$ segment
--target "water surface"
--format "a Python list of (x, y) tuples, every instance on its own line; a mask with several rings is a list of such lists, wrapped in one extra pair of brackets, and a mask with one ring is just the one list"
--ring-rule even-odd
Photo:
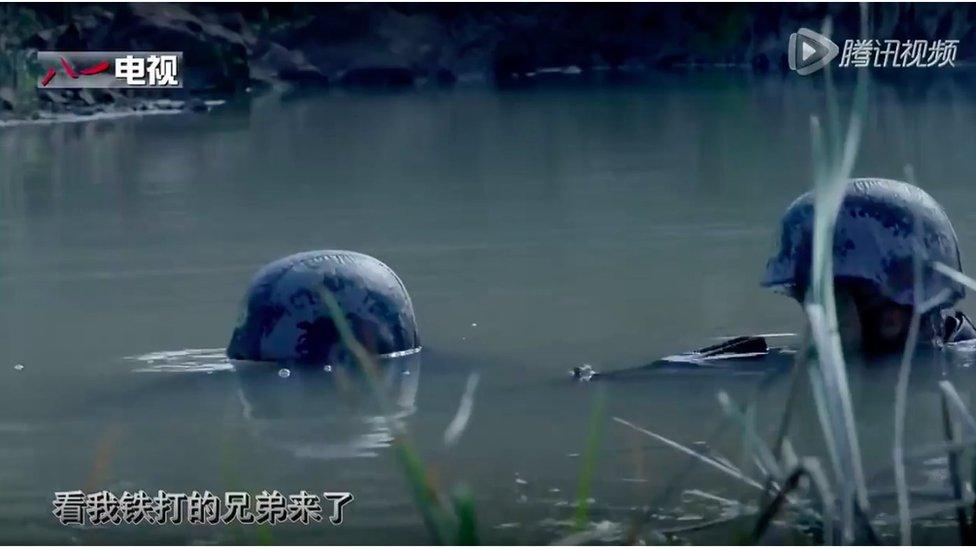
[[(785, 380), (732, 371), (668, 373), (617, 383), (573, 383), (566, 372), (585, 363), (602, 370), (634, 366), (736, 334), (800, 330), (798, 306), (757, 286), (781, 211), (810, 184), (809, 116), (822, 110), (825, 95), (816, 80), (702, 72), (613, 85), (543, 86), (509, 91), (475, 88), (396, 94), (267, 95), (201, 115), (158, 116), (0, 129), (0, 542), (252, 542), (268, 535), (277, 543), (409, 543), (429, 540), (390, 447), (390, 434), (368, 398), (348, 398), (326, 379), (233, 370), (222, 357), (247, 281), (263, 263), (301, 250), (347, 248), (376, 256), (396, 270), (413, 296), (425, 351), (391, 380), (401, 398), (397, 408), (440, 485), (466, 484), (474, 494), (482, 540), (501, 543), (550, 542), (569, 533), (593, 397), (605, 389), (608, 405), (592, 492), (591, 519), (612, 540), (622, 541), (634, 511), (646, 508), (650, 527), (679, 528), (726, 515), (756, 500), (749, 488), (706, 469), (685, 470), (688, 458), (609, 419), (615, 415), (699, 449), (707, 448), (755, 472), (734, 428), (724, 428), (716, 394), (723, 389), (743, 404), (759, 392), (757, 415), (762, 433), (772, 434), (785, 396)], [(947, 208), (961, 239), (964, 267), (976, 256), (976, 190), (971, 181), (976, 169), (976, 101), (952, 82), (919, 87), (876, 85), (857, 175), (901, 178), (910, 162), (920, 183)], [(52, 493), (67, 490), (353, 491), (343, 526), (252, 528), (188, 527), (64, 528), (51, 515)], [(881, 492), (890, 487), (893, 367), (856, 370), (853, 381), (865, 460)], [(936, 381), (941, 360), (921, 357), (912, 387), (909, 439), (913, 446), (942, 439)], [(470, 424), (452, 448), (442, 440), (472, 372), (481, 374)], [(792, 436), (799, 452), (823, 455), (814, 411), (807, 401)], [(914, 463), (909, 476), (924, 489), (945, 490), (945, 463), (937, 458)], [(726, 541), (735, 526), (687, 534), (694, 541)], [(952, 375), (967, 400), (972, 375), (957, 365)], [(937, 517), (922, 534), (953, 533)]]

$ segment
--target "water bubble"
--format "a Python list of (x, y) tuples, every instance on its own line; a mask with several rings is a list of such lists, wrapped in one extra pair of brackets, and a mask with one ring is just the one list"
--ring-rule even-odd
[(23, 364), (19, 364), (19, 363), (14, 365), (14, 370), (20, 371), (24, 369), (24, 368)]
[(699, 453), (707, 455), (711, 453), (711, 450), (709, 446), (706, 441), (693, 441), (690, 446)]
[(326, 372), (332, 372), (332, 366), (330, 365), (326, 365), (323, 367), (323, 371)]
[(278, 376), (282, 378), (288, 378), (291, 374), (290, 370), (286, 368), (283, 368), (278, 371)]
[(479, 325), (476, 323), (471, 323), (471, 327), (476, 327)]

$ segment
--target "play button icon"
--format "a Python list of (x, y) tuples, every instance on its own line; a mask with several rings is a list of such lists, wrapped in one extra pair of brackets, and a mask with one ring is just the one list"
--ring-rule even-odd
[(816, 52), (816, 49), (811, 46), (806, 42), (802, 42), (801, 46), (802, 50), (801, 61), (805, 63), (809, 60), (812, 55)]
[(800, 28), (796, 33), (792, 33), (789, 39), (788, 61), (790, 69), (802, 76), (812, 74), (827, 65), (838, 53), (838, 46), (828, 38), (809, 29)]

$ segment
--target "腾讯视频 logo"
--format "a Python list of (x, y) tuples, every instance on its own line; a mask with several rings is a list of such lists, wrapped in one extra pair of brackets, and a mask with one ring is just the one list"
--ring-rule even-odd
[(801, 76), (810, 75), (825, 67), (840, 53), (839, 68), (928, 68), (955, 67), (959, 40), (953, 39), (926, 40), (922, 39), (897, 40), (893, 39), (846, 39), (842, 50), (828, 37), (806, 28), (802, 28), (790, 35), (788, 47), (788, 60), (789, 68)]

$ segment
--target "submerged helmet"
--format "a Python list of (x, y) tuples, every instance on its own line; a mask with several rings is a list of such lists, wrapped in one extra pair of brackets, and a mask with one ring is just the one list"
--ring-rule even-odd
[(327, 250), (300, 253), (274, 261), (258, 271), (247, 290), (242, 312), (227, 349), (228, 358), (241, 360), (286, 362), (300, 364), (331, 364), (341, 356), (344, 349), (337, 326), (323, 298), (328, 292), (333, 295), (355, 337), (367, 350), (381, 357), (406, 355), (418, 351), (420, 346), (412, 303), (401, 280), (387, 265), (372, 257), (357, 252)]
[[(944, 289), (951, 290), (942, 307), (949, 306), (964, 296), (964, 287), (929, 268), (929, 262), (937, 261), (961, 271), (961, 265), (956, 234), (943, 208), (928, 194), (916, 186), (893, 180), (867, 178), (850, 180), (837, 217), (833, 245), (833, 273), (835, 278), (849, 278), (870, 282), (879, 294), (891, 301), (904, 305), (914, 305), (914, 254), (917, 245), (924, 263), (922, 300), (933, 297)], [(811, 275), (812, 237), (814, 201), (812, 192), (806, 192), (790, 205), (782, 219), (778, 252), (767, 263), (762, 285), (766, 287), (783, 287), (797, 300), (803, 300)]]

